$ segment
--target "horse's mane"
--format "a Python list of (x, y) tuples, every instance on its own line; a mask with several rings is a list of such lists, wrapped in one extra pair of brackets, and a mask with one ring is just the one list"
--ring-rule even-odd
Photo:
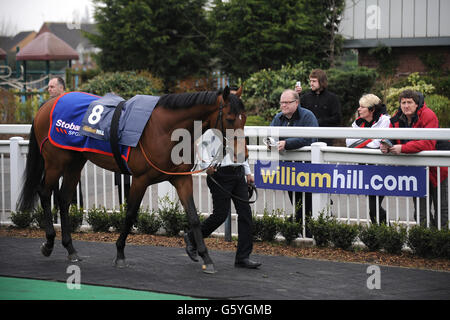
[[(223, 93), (220, 91), (201, 91), (203, 92), (188, 93), (170, 94), (162, 95), (158, 102), (156, 106), (161, 106), (168, 109), (175, 110), (182, 109), (186, 109), (191, 107), (195, 105), (211, 105), (216, 103), (218, 95)], [(235, 95), (231, 94), (229, 98), (231, 109), (231, 113), (237, 114), (245, 110), (245, 108), (241, 100)]]
[(169, 94), (164, 95), (158, 100), (157, 106), (161, 106), (165, 108), (174, 110), (181, 109), (186, 109), (191, 107), (195, 105), (211, 105), (216, 103), (218, 96), (220, 92), (216, 91), (205, 91), (201, 92), (189, 93)]

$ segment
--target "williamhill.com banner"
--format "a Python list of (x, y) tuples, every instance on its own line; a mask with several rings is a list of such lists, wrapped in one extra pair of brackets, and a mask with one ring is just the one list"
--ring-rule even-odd
[(426, 196), (426, 167), (358, 165), (316, 164), (293, 162), (265, 162), (257, 161), (255, 168), (255, 184), (259, 188), (305, 192), (347, 194), (377, 195), (422, 197)]

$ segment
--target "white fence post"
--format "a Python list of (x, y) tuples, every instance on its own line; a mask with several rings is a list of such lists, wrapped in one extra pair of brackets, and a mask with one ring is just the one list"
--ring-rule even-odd
[(21, 153), (20, 148), (19, 142), (25, 140), (21, 137), (13, 137), (9, 139), (10, 141), (10, 182), (11, 204), (11, 212), (16, 211), (16, 205), (18, 198), (22, 181), (23, 174), (24, 170), (24, 164)]
[[(319, 217), (320, 213), (323, 209), (327, 207), (327, 194), (321, 193), (312, 193), (312, 215), (315, 219)], [(324, 162), (323, 158), (323, 154), (320, 148), (328, 146), (323, 142), (316, 142), (311, 145), (311, 163), (319, 164)]]

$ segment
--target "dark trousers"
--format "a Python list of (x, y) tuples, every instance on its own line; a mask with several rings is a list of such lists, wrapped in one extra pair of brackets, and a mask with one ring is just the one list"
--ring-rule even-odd
[[(238, 217), (238, 242), (236, 254), (236, 260), (241, 260), (249, 257), (252, 251), (253, 246), (252, 231), (253, 226), (251, 209), (249, 204), (233, 198), (222, 190), (212, 181), (210, 177), (207, 177), (207, 185), (212, 195), (213, 205), (213, 213), (202, 223), (201, 228), (203, 237), (207, 237), (219, 227), (226, 219), (231, 208), (231, 200), (233, 201)], [(235, 196), (248, 200), (248, 190), (247, 183), (245, 179), (244, 170), (242, 166), (238, 167), (229, 166), (219, 168), (213, 177), (220, 185), (224, 189)]]
[[(305, 235), (308, 239), (312, 237), (312, 235), (309, 229), (308, 224), (309, 219), (311, 219), (312, 215), (312, 193), (306, 192), (305, 193), (305, 219), (306, 221), (304, 222), (305, 228)], [(291, 204), (293, 204), (293, 193), (295, 193), (295, 212), (296, 210), (295, 217), (295, 221), (298, 222), (302, 220), (303, 214), (302, 215), (303, 209), (303, 203), (302, 192), (294, 192), (288, 191), (288, 194)]]
[[(438, 192), (437, 188), (432, 185), (431, 181), (429, 181), (429, 187), (430, 197), (429, 201), (430, 223), (430, 227), (432, 226), (438, 228), (438, 212), (437, 208), (438, 202)], [(441, 229), (447, 228), (448, 218), (448, 177), (443, 181), (441, 181), (441, 186), (440, 190), (441, 196)], [(426, 202), (426, 197), (422, 198), (419, 198), (420, 214), (420, 224), (426, 226), (426, 217), (427, 213)], [(414, 202), (415, 214), (415, 218), (417, 222), (417, 198), (413, 198)], [(434, 207), (434, 212), (432, 211), (432, 207)]]
[[(115, 176), (115, 185), (119, 186), (118, 187), (119, 204), (121, 205), (123, 204), (122, 193), (122, 185), (121, 174), (119, 173), (115, 173), (114, 178)], [(123, 184), (125, 201), (126, 203), (129, 195), (131, 181), (130, 183), (130, 175), (124, 174), (124, 186)]]
[[(295, 217), (295, 221), (299, 222), (302, 218), (303, 204), (302, 192), (294, 192), (295, 194), (296, 207), (295, 210), (296, 212)], [(312, 214), (312, 193), (306, 192), (305, 193), (305, 218), (310, 218)], [(293, 203), (293, 192), (289, 191), (288, 190), (288, 194), (291, 204)]]
[[(369, 213), (371, 220), (373, 224), (377, 223), (376, 216), (376, 208), (377, 204), (376, 200), (376, 196), (369, 196)], [(382, 223), (386, 223), (386, 213), (385, 209), (381, 206), (381, 204), (384, 198), (384, 196), (379, 196), (379, 220), (380, 224)]]

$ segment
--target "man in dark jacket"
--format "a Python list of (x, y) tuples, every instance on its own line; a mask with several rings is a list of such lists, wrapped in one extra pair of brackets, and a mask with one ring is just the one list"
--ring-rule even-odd
[[(270, 126), (289, 126), (318, 127), (318, 121), (312, 112), (302, 107), (300, 103), (299, 95), (292, 89), (287, 89), (282, 94), (280, 98), (280, 104), (281, 112), (277, 114), (271, 122)], [(285, 138), (281, 137), (278, 142), (277, 146), (279, 151), (296, 149), (311, 145), (312, 142), (317, 142), (317, 138)], [(302, 192), (295, 192), (296, 206), (296, 221), (300, 220), (302, 216)], [(312, 211), (312, 194), (308, 192), (305, 195), (305, 213), (307, 217), (311, 217)], [(292, 193), (290, 190), (288, 193), (291, 203), (293, 204)], [(311, 236), (307, 229), (306, 234), (307, 238)]]
[[(319, 69), (315, 69), (310, 73), (309, 80), (311, 91), (304, 93), (301, 97), (301, 106), (313, 112), (318, 121), (320, 127), (334, 127), (341, 126), (342, 115), (341, 106), (338, 97), (327, 89), (328, 83), (325, 71)], [(320, 141), (326, 142), (329, 146), (333, 145), (333, 139), (321, 139)], [(302, 91), (302, 87), (296, 87), (295, 90), (299, 95)]]

